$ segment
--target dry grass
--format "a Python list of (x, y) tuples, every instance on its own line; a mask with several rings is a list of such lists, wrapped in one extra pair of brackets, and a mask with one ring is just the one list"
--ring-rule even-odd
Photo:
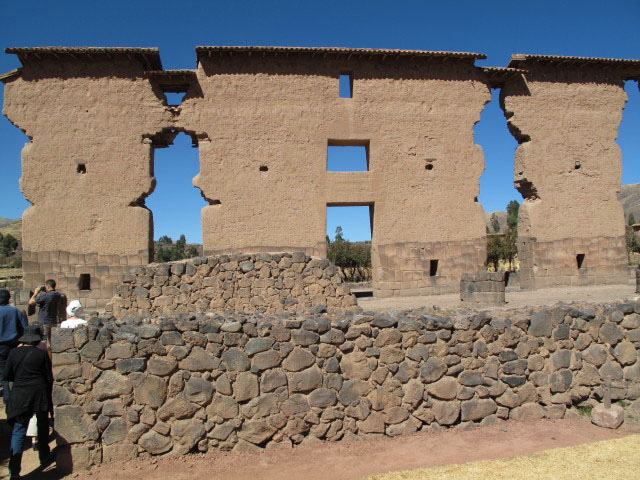
[(623, 438), (571, 447), (548, 450), (534, 454), (493, 461), (480, 461), (463, 464), (370, 476), (365, 480), (457, 480), (480, 479), (503, 480), (626, 480), (640, 478), (640, 435), (632, 435)]
[(21, 268), (6, 268), (0, 267), (0, 280), (9, 278), (10, 277), (20, 277), (24, 274)]

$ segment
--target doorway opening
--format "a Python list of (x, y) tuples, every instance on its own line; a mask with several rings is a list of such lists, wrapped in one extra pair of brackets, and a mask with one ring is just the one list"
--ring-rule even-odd
[(200, 255), (202, 251), (201, 209), (209, 204), (193, 185), (193, 179), (200, 171), (198, 140), (195, 134), (169, 130), (161, 133), (152, 138), (154, 147), (152, 151), (151, 172), (155, 180), (155, 189), (146, 202), (146, 206), (152, 211), (153, 261), (173, 261)]
[(351, 290), (358, 296), (372, 296), (371, 279), (372, 275), (371, 262), (371, 244), (374, 221), (374, 203), (363, 203), (361, 204), (328, 204), (326, 209), (327, 229), (327, 256), (339, 269), (344, 281), (354, 284)]

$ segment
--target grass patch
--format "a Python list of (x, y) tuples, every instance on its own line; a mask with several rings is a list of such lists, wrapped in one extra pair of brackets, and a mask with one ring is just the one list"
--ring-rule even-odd
[(547, 480), (551, 479), (574, 480), (625, 480), (638, 478), (638, 465), (640, 461), (640, 435), (632, 435), (623, 438), (564, 448), (553, 449), (533, 454), (492, 461), (480, 461), (463, 464), (369, 476), (365, 480), (459, 480), (480, 479), (503, 480)]
[(589, 406), (584, 406), (580, 407), (576, 407), (576, 411), (581, 415), (586, 416), (591, 416), (593, 407)]

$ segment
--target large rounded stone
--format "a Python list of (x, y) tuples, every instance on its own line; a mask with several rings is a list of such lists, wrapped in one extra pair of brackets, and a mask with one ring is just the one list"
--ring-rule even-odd
[(437, 423), (442, 426), (452, 425), (457, 421), (460, 415), (460, 402), (456, 401), (447, 402), (439, 401), (432, 401), (433, 405), (432, 409)]
[(551, 374), (549, 378), (549, 384), (551, 393), (559, 393), (566, 392), (571, 386), (573, 378), (572, 372), (569, 370), (561, 370)]
[(420, 378), (426, 383), (432, 383), (440, 379), (447, 372), (447, 367), (441, 359), (437, 358), (429, 358), (426, 362), (422, 363), (420, 367)]
[(315, 363), (315, 359), (314, 355), (307, 350), (300, 348), (294, 348), (284, 361), (283, 360), (282, 365), (285, 370), (295, 372), (300, 371), (314, 364)]
[(631, 365), (636, 362), (637, 358), (637, 353), (635, 345), (632, 342), (624, 341), (615, 346), (614, 354), (619, 363), (623, 365)]
[(231, 397), (225, 395), (215, 394), (211, 403), (206, 410), (207, 414), (209, 417), (217, 415), (224, 419), (232, 419), (238, 416), (239, 408), (238, 403)]
[(154, 375), (163, 376), (169, 375), (174, 372), (177, 367), (177, 362), (173, 358), (167, 357), (154, 357), (149, 359), (147, 365), (147, 373)]
[(440, 399), (447, 400), (452, 400), (456, 398), (458, 389), (458, 384), (456, 380), (452, 377), (445, 377), (437, 382), (430, 385), (427, 389), (428, 393), (433, 397)]
[(223, 363), (226, 367), (227, 371), (245, 371), (249, 370), (250, 365), (250, 361), (248, 357), (245, 353), (240, 350), (236, 348), (231, 348), (223, 353), (221, 358)]
[(133, 386), (129, 379), (125, 376), (112, 370), (105, 370), (100, 376), (94, 385), (92, 391), (93, 397), (97, 400), (101, 400), (109, 398), (113, 398), (132, 393)]
[(497, 411), (497, 405), (492, 399), (483, 399), (481, 400), (472, 400), (461, 403), (461, 421), (477, 421), (491, 415)]
[(134, 398), (136, 403), (149, 406), (153, 408), (158, 408), (164, 404), (166, 397), (167, 388), (164, 380), (160, 377), (148, 375), (144, 379), (139, 386), (138, 385), (134, 391)]
[(316, 365), (303, 371), (292, 374), (289, 380), (289, 388), (291, 393), (298, 392), (304, 393), (322, 387), (322, 372)]
[(210, 381), (195, 377), (191, 377), (186, 383), (184, 391), (187, 399), (191, 402), (193, 402), (202, 406), (208, 403), (212, 396), (213, 390), (213, 386)]
[(193, 347), (190, 354), (185, 359), (180, 361), (179, 364), (180, 369), (191, 371), (209, 371), (219, 368), (220, 360), (208, 354), (205, 350), (200, 347)]
[(604, 345), (596, 344), (592, 344), (586, 349), (582, 353), (584, 361), (596, 366), (599, 367), (604, 364), (607, 359), (608, 355), (608, 350)]
[(126, 438), (128, 429), (126, 424), (124, 420), (120, 418), (114, 418), (109, 425), (105, 430), (102, 435), (102, 439), (105, 445), (111, 445), (122, 441)]
[(347, 406), (358, 401), (362, 397), (366, 396), (371, 391), (371, 387), (368, 382), (361, 380), (346, 380), (343, 384), (338, 395), (338, 399), (342, 405)]
[(238, 437), (253, 444), (260, 444), (271, 438), (276, 433), (276, 429), (263, 420), (257, 421), (249, 421), (244, 423), (241, 430), (237, 432)]
[(168, 451), (172, 448), (172, 443), (170, 438), (166, 436), (160, 434), (153, 430), (151, 430), (141, 436), (138, 442), (138, 444), (148, 452), (154, 455), (158, 455), (164, 453)]
[(233, 384), (233, 397), (239, 402), (246, 401), (258, 396), (259, 392), (258, 377), (250, 372), (243, 372), (238, 374), (234, 383)]
[(600, 328), (599, 333), (599, 337), (601, 342), (606, 343), (613, 345), (617, 343), (624, 338), (624, 332), (622, 328), (618, 325), (612, 322), (608, 322), (603, 324)]
[(191, 451), (204, 436), (206, 432), (203, 423), (196, 419), (188, 419), (186, 420), (176, 420), (171, 427), (171, 436), (174, 441), (174, 450), (176, 454), (183, 455)]

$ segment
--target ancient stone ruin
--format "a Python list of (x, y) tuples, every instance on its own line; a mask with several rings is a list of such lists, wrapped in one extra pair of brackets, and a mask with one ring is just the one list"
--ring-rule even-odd
[(485, 312), (461, 310), (436, 314), (424, 309), (390, 313), (294, 314), (191, 313), (172, 318), (156, 317), (152, 323), (125, 322), (95, 317), (77, 330), (55, 330), (52, 338), (58, 465), (72, 463), (74, 468), (95, 464), (170, 453), (176, 454), (213, 449), (251, 451), (310, 442), (409, 434), (419, 431), (436, 431), (452, 426), (490, 425), (505, 419), (563, 419), (571, 406), (593, 406), (603, 398), (603, 384), (609, 381), (612, 400), (640, 398), (640, 301), (605, 305), (568, 305), (546, 308)]
[[(326, 48), (252, 47), (196, 47), (197, 67), (192, 70), (163, 70), (157, 48), (9, 48), (23, 66), (0, 77), (5, 84), (3, 113), (31, 139), (23, 148), (21, 188), (30, 205), (23, 217), (25, 285), (33, 287), (52, 277), (71, 297), (80, 299), (88, 308), (103, 307), (113, 296), (124, 272), (148, 264), (152, 257), (153, 217), (144, 202), (155, 187), (153, 150), (168, 146), (180, 131), (189, 134), (200, 152), (200, 172), (193, 181), (209, 204), (201, 211), (205, 255), (293, 252), (325, 257), (326, 206), (369, 205), (371, 209), (373, 286), (376, 297), (457, 292), (462, 274), (478, 272), (485, 262), (486, 239), (483, 209), (477, 200), (484, 163), (482, 149), (474, 143), (473, 130), (493, 88), (499, 88), (508, 127), (520, 144), (515, 153), (514, 183), (525, 198), (519, 219), (521, 283), (524, 287), (627, 282), (623, 210), (616, 198), (621, 176), (621, 157), (615, 141), (625, 99), (623, 80), (640, 77), (640, 61), (514, 54), (507, 68), (475, 66), (485, 55), (472, 53)], [(327, 172), (328, 146), (365, 146), (368, 172)], [(338, 76), (347, 75), (351, 85), (350, 99), (339, 97)], [(166, 92), (186, 92), (182, 105), (167, 105)]]

